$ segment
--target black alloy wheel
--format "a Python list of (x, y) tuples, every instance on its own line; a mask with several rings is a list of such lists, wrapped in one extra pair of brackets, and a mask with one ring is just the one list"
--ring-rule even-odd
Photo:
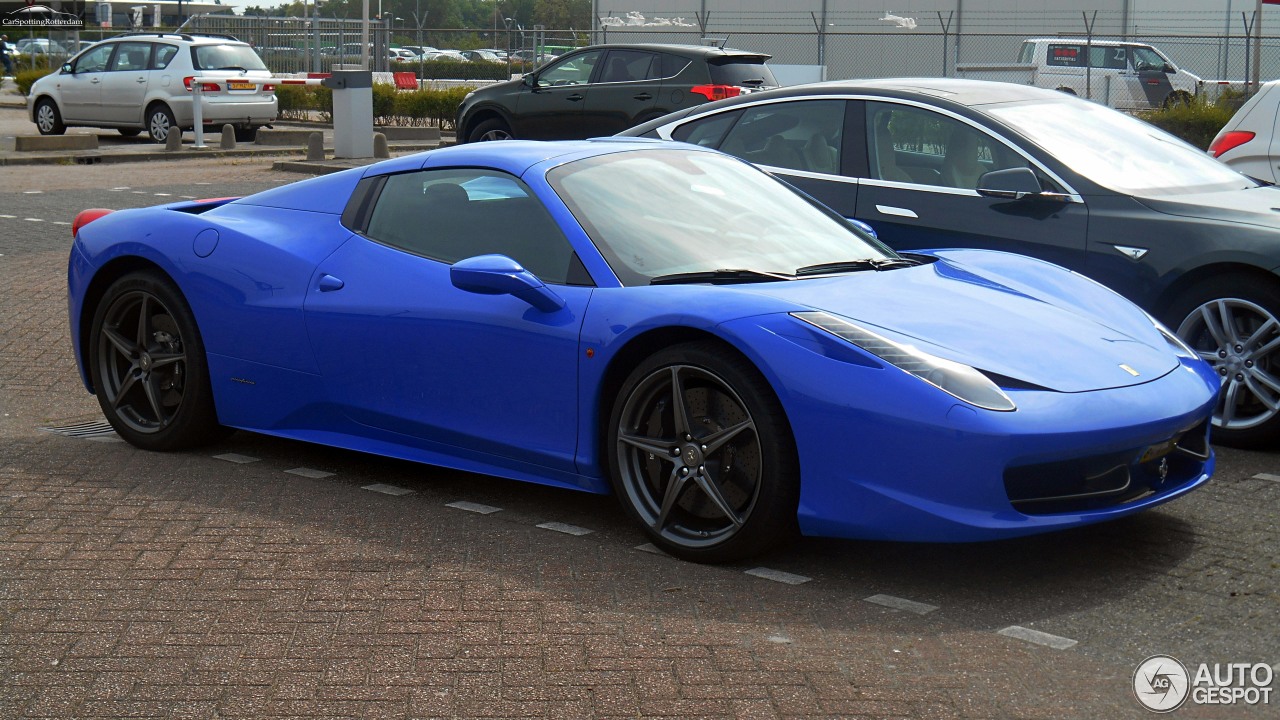
[(629, 513), (638, 520), (657, 547), (675, 556), (701, 562), (724, 562), (754, 555), (795, 535), (799, 488), (798, 463), (789, 424), (768, 383), (750, 363), (712, 343), (694, 343), (668, 348), (649, 358), (631, 374), (611, 415), (609, 456), (615, 490)]

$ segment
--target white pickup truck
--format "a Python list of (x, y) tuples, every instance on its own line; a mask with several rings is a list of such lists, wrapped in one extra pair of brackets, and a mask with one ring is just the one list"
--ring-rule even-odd
[[(1164, 107), (1177, 103), (1185, 103), (1206, 92), (1207, 82), (1186, 70), (1178, 69), (1168, 57), (1152, 45), (1137, 42), (1059, 38), (1032, 38), (1023, 42), (1017, 63), (1005, 65), (956, 65), (957, 76), (968, 78), (1011, 82), (1058, 90), (1094, 100), (1118, 109), (1132, 110)], [(1210, 81), (1215, 95), (1224, 83)]]

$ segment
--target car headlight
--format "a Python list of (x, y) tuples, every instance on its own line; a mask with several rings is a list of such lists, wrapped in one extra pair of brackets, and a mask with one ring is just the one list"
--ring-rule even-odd
[(810, 311), (790, 313), (796, 318), (844, 340), (913, 375), (960, 400), (980, 408), (1004, 412), (1016, 410), (1016, 405), (991, 379), (972, 367), (932, 355), (915, 347), (898, 343), (826, 312)]

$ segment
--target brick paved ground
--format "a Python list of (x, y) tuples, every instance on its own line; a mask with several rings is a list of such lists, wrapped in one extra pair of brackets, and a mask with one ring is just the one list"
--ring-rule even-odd
[[(1280, 661), (1277, 513), (1280, 483), (1252, 477), (1280, 469), (1275, 455), (1225, 452), (1218, 482), (1185, 501), (1121, 524), (1010, 543), (957, 547), (811, 541), (760, 559), (759, 564), (815, 578), (795, 587), (743, 574), (755, 564), (707, 568), (636, 550), (644, 540), (610, 500), (238, 433), (214, 447), (181, 454), (149, 454), (118, 443), (59, 437), (38, 426), (100, 417), (95, 403), (78, 385), (65, 326), (65, 258), (69, 199), (142, 205), (157, 198), (105, 189), (126, 184), (163, 192), (194, 181), (263, 186), (281, 181), (259, 166), (155, 168), (131, 167), (24, 175), (21, 188), (45, 190), (40, 196), (21, 197), (11, 175), (0, 194), (0, 213), (44, 215), (42, 223), (0, 219), (0, 718), (761, 717), (1076, 718), (1146, 717), (1128, 690), (1133, 667), (1147, 655), (1164, 651), (1194, 662)], [(1071, 637), (1081, 644), (1058, 651), (994, 633), (1013, 623)], [(940, 606), (923, 616), (862, 601), (881, 592)], [(1267, 716), (1265, 709), (1183, 707), (1178, 717)], [(444, 504), (466, 499), (504, 508), (491, 516), (467, 513)], [(579, 538), (535, 527), (550, 520), (595, 530)], [(413, 490), (398, 498), (361, 489), (374, 481)], [(335, 474), (313, 479), (285, 472), (301, 466)], [(226, 452), (260, 459), (239, 465), (213, 457)]]

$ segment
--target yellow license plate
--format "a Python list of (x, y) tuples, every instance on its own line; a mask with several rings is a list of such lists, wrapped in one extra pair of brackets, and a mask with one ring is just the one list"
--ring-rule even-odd
[(1144, 463), (1164, 456), (1172, 452), (1175, 447), (1178, 438), (1174, 438), (1169, 440), (1149, 446), (1144, 452), (1140, 459), (1140, 463)]
[(251, 90), (256, 87), (254, 83), (232, 81), (228, 83), (228, 88), (231, 90)]

